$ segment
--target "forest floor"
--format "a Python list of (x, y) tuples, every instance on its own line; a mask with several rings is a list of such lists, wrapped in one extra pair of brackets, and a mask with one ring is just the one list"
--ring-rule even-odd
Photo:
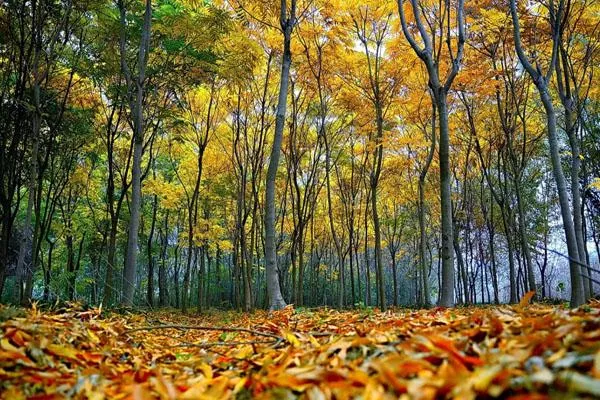
[(600, 398), (600, 302), (594, 302), (573, 311), (561, 306), (527, 305), (526, 298), (519, 305), (511, 306), (434, 309), (417, 311), (400, 309), (382, 313), (369, 309), (342, 312), (330, 309), (295, 310), (291, 307), (270, 314), (260, 311), (250, 314), (230, 312), (210, 312), (200, 316), (168, 310), (139, 313), (119, 313), (73, 307), (55, 311), (17, 310), (0, 306), (0, 397), (7, 399), (87, 398), (92, 399), (247, 399), (251, 398), (364, 399), (406, 398), (423, 399), (446, 398), (501, 398), (524, 399), (564, 398)]

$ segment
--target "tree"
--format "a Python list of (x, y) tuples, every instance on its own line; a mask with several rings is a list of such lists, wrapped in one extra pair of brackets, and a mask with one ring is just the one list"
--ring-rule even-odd
[[(416, 42), (414, 30), (409, 28), (406, 16), (404, 1), (399, 0), (398, 5), (403, 33), (413, 50), (425, 65), (429, 79), (428, 85), (431, 91), (431, 95), (435, 103), (438, 117), (440, 172), (441, 211), (442, 224), (441, 228), (442, 244), (441, 254), (442, 264), (442, 283), (440, 305), (445, 306), (452, 306), (454, 302), (454, 272), (452, 211), (451, 188), (451, 175), (449, 161), (449, 142), (448, 107), (447, 96), (454, 80), (459, 71), (463, 56), (465, 40), (464, 0), (458, 0), (452, 8), (450, 0), (445, 0), (441, 7), (431, 9), (433, 22), (429, 22), (433, 32), (428, 32), (422, 14), (424, 7), (418, 0), (410, 0), (413, 18), (422, 44)], [(447, 56), (450, 61), (450, 67), (443, 82), (440, 77), (440, 61), (445, 42), (447, 46)], [(452, 46), (452, 31), (457, 31), (456, 50)], [(454, 11), (455, 27), (450, 27), (451, 12)]]
[(128, 231), (128, 241), (123, 276), (122, 303), (126, 306), (132, 307), (134, 298), (137, 263), (139, 228), (140, 222), (142, 169), (142, 161), (144, 142), (144, 91), (146, 83), (146, 69), (149, 57), (152, 13), (152, 0), (146, 0), (145, 4), (142, 30), (138, 53), (137, 68), (137, 75), (133, 77), (127, 57), (127, 25), (125, 0), (118, 0), (118, 5), (120, 17), (120, 32), (119, 45), (121, 65), (121, 69), (126, 81), (128, 102), (133, 123), (133, 149), (132, 172), (132, 194), (130, 208), (130, 217)]
[(384, 53), (384, 47), (390, 43), (392, 14), (386, 7), (377, 7), (369, 5), (363, 7), (359, 7), (358, 14), (351, 15), (354, 32), (361, 45), (365, 59), (367, 75), (365, 79), (355, 84), (360, 94), (365, 97), (373, 108), (374, 132), (369, 134), (369, 140), (372, 147), (372, 155), (369, 176), (371, 210), (374, 230), (375, 252), (375, 263), (378, 305), (382, 310), (386, 310), (386, 303), (384, 287), (384, 277), (380, 219), (378, 203), (378, 196), (379, 184), (382, 171), (384, 152), (384, 133), (390, 129), (386, 125), (386, 119), (394, 98), (399, 90), (401, 81), (399, 76), (394, 74), (397, 70), (390, 71), (390, 61)]
[[(574, 0), (517, 7), (513, 14), (493, 0), (466, 6), (463, 0), (419, 0), (342, 2), (338, 0), (195, 2), (180, 0), (42, 0), (26, 1), (8, 0), (0, 5), (0, 287), (3, 301), (74, 299), (111, 307), (117, 303), (175, 307), (202, 312), (210, 307), (281, 309), (288, 302), (304, 306), (429, 305), (435, 295), (440, 305), (517, 301), (523, 294), (541, 287), (541, 296), (563, 296), (562, 290), (553, 290), (568, 269), (582, 284), (582, 302), (596, 288), (594, 262), (600, 240), (598, 121), (600, 98), (597, 82), (599, 37), (596, 0)], [(554, 224), (560, 211), (572, 220), (576, 256), (562, 254)], [(564, 187), (555, 194), (555, 165), (563, 169)], [(523, 22), (522, 39), (515, 35), (512, 19)], [(554, 141), (545, 142), (549, 120), (554, 123)], [(521, 66), (524, 51), (536, 75)], [(595, 254), (588, 254), (588, 239), (596, 243)], [(515, 38), (523, 49), (515, 53)]]
[(280, 85), (278, 98), (275, 131), (265, 183), (265, 252), (267, 288), (269, 300), (269, 309), (276, 310), (285, 307), (285, 302), (281, 293), (277, 268), (277, 257), (275, 233), (275, 183), (283, 138), (283, 133), (285, 125), (290, 69), (292, 60), (291, 47), (292, 33), (297, 22), (296, 12), (297, 0), (290, 0), (289, 11), (287, 0), (281, 0), (279, 21), (283, 38), (283, 47), (280, 78)]
[(559, 54), (559, 46), (565, 9), (565, 2), (560, 0), (557, 6), (553, 2), (549, 6), (548, 14), (552, 44), (552, 52), (544, 74), (538, 60), (534, 66), (524, 51), (521, 40), (521, 31), (516, 0), (510, 0), (510, 9), (512, 20), (515, 49), (521, 63), (526, 71), (531, 77), (537, 89), (546, 114), (547, 132), (552, 169), (557, 188), (562, 219), (568, 252), (570, 269), (571, 289), (571, 306), (576, 307), (584, 303), (585, 299), (581, 274), (581, 260), (578, 249), (577, 240), (567, 188), (566, 180), (561, 162), (557, 132), (557, 118), (549, 86), (556, 67)]

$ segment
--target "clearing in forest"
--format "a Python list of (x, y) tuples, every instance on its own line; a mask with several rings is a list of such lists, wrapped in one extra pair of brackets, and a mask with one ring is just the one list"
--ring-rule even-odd
[(199, 316), (181, 314), (175, 311), (160, 311), (132, 314), (120, 314), (73, 308), (45, 312), (34, 307), (26, 312), (0, 307), (0, 394), (5, 399), (56, 399), (60, 398), (119, 399), (247, 399), (251, 398), (302, 399), (482, 398), (542, 399), (570, 396), (574, 398), (600, 398), (600, 301), (573, 310), (550, 305), (521, 305), (478, 308), (437, 309), (414, 311), (401, 309), (380, 313), (375, 310), (339, 311), (329, 309), (295, 310), (291, 307), (269, 314), (263, 311), (248, 314), (217, 312)]

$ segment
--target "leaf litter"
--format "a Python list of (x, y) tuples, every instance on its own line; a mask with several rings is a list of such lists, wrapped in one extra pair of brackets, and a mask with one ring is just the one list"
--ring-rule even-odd
[[(339, 311), (331, 309), (297, 310), (290, 306), (276, 312), (257, 311), (251, 314), (217, 312), (200, 315), (185, 315), (173, 310), (121, 314), (83, 309), (77, 306), (58, 312), (43, 312), (35, 307), (0, 322), (0, 397), (4, 399), (209, 399), (430, 399), (445, 398), (468, 399), (508, 398), (513, 399), (600, 398), (600, 302), (596, 301), (574, 310), (548, 305), (529, 305), (525, 297), (519, 305), (420, 310), (398, 309), (382, 313), (375, 310)], [(8, 308), (0, 305), (0, 313)]]

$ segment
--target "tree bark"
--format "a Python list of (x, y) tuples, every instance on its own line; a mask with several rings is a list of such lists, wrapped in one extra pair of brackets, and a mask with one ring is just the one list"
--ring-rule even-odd
[(144, 123), (143, 106), (146, 68), (148, 60), (152, 13), (152, 7), (151, 0), (146, 0), (145, 4), (144, 19), (138, 57), (138, 76), (134, 79), (131, 75), (126, 58), (126, 32), (125, 8), (122, 0), (119, 0), (121, 28), (120, 48), (121, 58), (121, 66), (127, 81), (130, 100), (130, 109), (133, 120), (134, 131), (133, 136), (132, 189), (130, 209), (131, 210), (128, 231), (128, 238), (123, 277), (122, 297), (121, 301), (123, 305), (129, 307), (133, 306), (137, 265), (138, 243), (141, 208), (141, 169), (144, 141)]
[(38, 181), (38, 164), (39, 136), (41, 128), (42, 113), (41, 106), (41, 86), (43, 74), (40, 70), (40, 61), (42, 57), (43, 47), (43, 41), (42, 37), (44, 24), (44, 20), (42, 16), (45, 8), (42, 0), (32, 2), (32, 7), (33, 19), (32, 23), (33, 59), (32, 71), (33, 77), (33, 93), (34, 111), (32, 115), (31, 150), (29, 170), (28, 197), (24, 227), (23, 226), (22, 242), (19, 248), (16, 270), (19, 294), (19, 304), (26, 306), (30, 299), (27, 293), (26, 284), (26, 280), (31, 271), (25, 271), (25, 259), (28, 255), (31, 260), (28, 269), (33, 270), (34, 266), (30, 264), (33, 259), (33, 250), (35, 247), (32, 217), (35, 200), (36, 189)]
[[(454, 305), (454, 277), (453, 238), (451, 188), (451, 175), (449, 159), (449, 137), (447, 95), (459, 70), (463, 55), (465, 39), (464, 0), (458, 0), (456, 7), (456, 20), (457, 42), (456, 51), (453, 55), (450, 36), (446, 38), (450, 51), (451, 65), (443, 83), (440, 79), (439, 70), (439, 55), (432, 43), (432, 36), (439, 32), (428, 33), (421, 15), (421, 7), (418, 0), (410, 0), (417, 29), (424, 45), (417, 43), (407, 23), (404, 11), (404, 5), (402, 0), (397, 0), (403, 34), (413, 50), (422, 61), (426, 67), (429, 79), (429, 86), (432, 90), (438, 113), (439, 137), (440, 188), (441, 196), (441, 257), (442, 271), (441, 275), (440, 306), (450, 307)], [(448, 22), (441, 18), (440, 24), (448, 23), (446, 34), (450, 35), (450, 2), (446, 2), (443, 10), (439, 9), (439, 13), (448, 13)], [(445, 29), (440, 29), (442, 36), (445, 34)], [(439, 40), (444, 40), (443, 36)]]
[(437, 107), (439, 111), (439, 132), (440, 136), (439, 151), (440, 173), (441, 201), (441, 213), (442, 217), (441, 226), (442, 248), (441, 252), (442, 266), (442, 282), (440, 304), (441, 306), (450, 307), (454, 305), (454, 280), (455, 276), (453, 252), (453, 234), (452, 211), (451, 188), (451, 174), (449, 160), (449, 145), (448, 114), (445, 90), (437, 95)]
[(547, 131), (553, 175), (556, 183), (563, 225), (569, 257), (571, 288), (571, 306), (576, 307), (584, 303), (585, 299), (580, 265), (576, 262), (580, 260), (577, 241), (568, 194), (566, 181), (561, 162), (557, 133), (557, 121), (553, 102), (549, 90), (548, 83), (556, 64), (558, 53), (558, 44), (563, 16), (564, 0), (559, 1), (558, 9), (551, 5), (550, 15), (551, 19), (550, 24), (553, 37), (553, 46), (552, 55), (546, 77), (541, 73), (539, 68), (535, 68), (530, 62), (522, 47), (520, 36), (519, 18), (517, 13), (516, 0), (510, 0), (510, 8), (513, 26), (513, 31), (515, 42), (515, 48), (520, 61), (524, 68), (532, 78), (540, 96), (546, 114), (547, 126)]
[(291, 37), (296, 21), (296, 0), (291, 0), (290, 15), (287, 15), (287, 0), (281, 0), (280, 21), (284, 42), (276, 119), (275, 133), (266, 177), (265, 214), (265, 254), (267, 289), (269, 300), (269, 310), (277, 310), (283, 308), (286, 304), (281, 293), (277, 264), (276, 234), (275, 189), (276, 177), (279, 164), (286, 114), (290, 70), (292, 58), (291, 49)]
[(433, 106), (431, 122), (432, 125), (431, 130), (431, 145), (424, 165), (421, 170), (419, 175), (418, 194), (418, 211), (419, 233), (419, 265), (421, 272), (423, 290), (422, 297), (423, 306), (429, 308), (431, 304), (429, 290), (430, 292), (429, 286), (428, 269), (426, 265), (426, 259), (425, 255), (426, 251), (426, 245), (425, 208), (425, 183), (427, 174), (432, 162), (435, 153), (436, 143), (436, 131), (435, 127), (436, 119), (436, 110)]
[(149, 307), (153, 307), (154, 303), (154, 272), (155, 262), (153, 254), (153, 248), (154, 234), (156, 223), (157, 214), (158, 206), (158, 197), (156, 194), (153, 196), (152, 217), (150, 231), (148, 235), (147, 242), (148, 273), (147, 278), (147, 294), (146, 292), (147, 303)]

